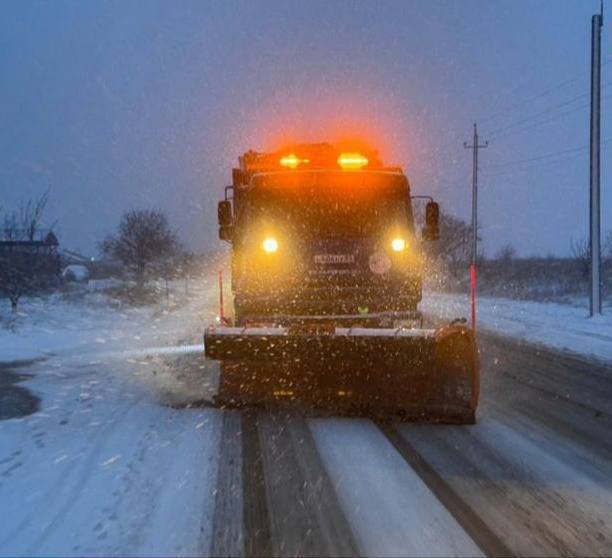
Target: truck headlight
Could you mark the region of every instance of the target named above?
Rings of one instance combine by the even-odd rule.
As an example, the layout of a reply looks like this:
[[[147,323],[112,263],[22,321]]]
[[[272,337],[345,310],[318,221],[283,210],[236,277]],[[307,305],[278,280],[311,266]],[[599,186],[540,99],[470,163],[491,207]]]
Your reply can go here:
[[[278,242],[275,238],[271,237],[266,237],[262,244],[263,251],[269,254],[277,252],[278,248]]]
[[[394,238],[391,242],[391,247],[394,252],[401,252],[405,250],[406,246],[406,242],[404,238],[398,237]]]

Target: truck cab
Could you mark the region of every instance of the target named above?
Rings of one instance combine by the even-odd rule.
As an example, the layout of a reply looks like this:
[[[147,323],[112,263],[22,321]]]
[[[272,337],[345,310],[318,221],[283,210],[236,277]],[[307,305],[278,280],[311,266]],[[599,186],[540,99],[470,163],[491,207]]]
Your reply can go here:
[[[219,236],[232,244],[232,283],[236,324],[279,322],[290,318],[327,317],[336,321],[389,323],[414,318],[421,295],[422,256],[421,241],[415,231],[409,181],[400,168],[383,166],[374,152],[343,152],[328,144],[296,146],[289,150],[270,154],[249,152],[240,157],[240,167],[233,170],[233,186],[226,188],[226,199],[219,204]],[[437,205],[430,200],[427,210],[427,224],[421,236],[426,239],[437,238]]]

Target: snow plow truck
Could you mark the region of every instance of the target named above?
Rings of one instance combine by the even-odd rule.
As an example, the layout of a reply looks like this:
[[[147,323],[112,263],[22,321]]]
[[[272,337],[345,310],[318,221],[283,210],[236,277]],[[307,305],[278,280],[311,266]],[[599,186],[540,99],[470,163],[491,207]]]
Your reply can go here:
[[[219,400],[229,406],[260,405],[282,400],[354,414],[384,418],[454,423],[474,423],[479,389],[479,364],[474,332],[459,320],[436,328],[425,328],[417,306],[421,300],[424,243],[435,242],[439,236],[439,206],[428,196],[411,196],[409,181],[401,168],[384,166],[375,151],[342,151],[329,144],[306,144],[271,153],[245,152],[232,172],[232,185],[225,188],[225,198],[218,204],[219,238],[231,244],[231,289],[233,297],[233,314],[206,328],[204,339],[206,358],[220,361]],[[412,204],[414,197],[426,197],[425,224],[421,231],[415,231]]]

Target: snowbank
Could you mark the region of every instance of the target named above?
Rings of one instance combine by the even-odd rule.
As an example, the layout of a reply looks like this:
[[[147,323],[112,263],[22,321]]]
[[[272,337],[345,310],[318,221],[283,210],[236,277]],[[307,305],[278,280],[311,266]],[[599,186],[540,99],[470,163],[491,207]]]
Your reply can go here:
[[[162,295],[157,303],[146,306],[130,306],[97,290],[31,298],[25,297],[20,301],[18,314],[12,315],[7,303],[0,311],[0,362],[40,358],[53,355],[82,354],[142,349],[152,346],[157,347],[176,346],[177,336],[183,336],[185,331],[193,332],[193,340],[184,339],[186,343],[199,341],[204,327],[214,319],[215,306],[212,300],[215,296],[216,283],[214,279],[205,278],[191,282],[189,295],[185,294],[182,281],[171,285],[170,300]]]
[[[539,343],[555,349],[569,350],[575,353],[612,362],[612,314],[589,319],[587,310],[561,304],[532,302],[490,297],[479,297],[477,320],[480,328],[535,343]],[[468,295],[429,293],[424,293],[422,307],[423,313],[442,319],[451,319],[459,317],[469,318],[470,312]]]

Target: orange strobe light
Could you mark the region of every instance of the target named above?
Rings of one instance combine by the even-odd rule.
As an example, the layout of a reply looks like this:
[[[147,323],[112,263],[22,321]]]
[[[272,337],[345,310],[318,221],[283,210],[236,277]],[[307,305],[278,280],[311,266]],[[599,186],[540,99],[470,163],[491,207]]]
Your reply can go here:
[[[280,161],[280,165],[289,168],[293,169],[297,168],[301,164],[307,163],[310,161],[307,159],[302,159],[298,157],[293,153],[281,157]]]
[[[344,170],[355,170],[360,169],[368,164],[368,159],[363,155],[359,153],[354,152],[350,153],[341,153],[339,156],[337,161],[340,167]]]

